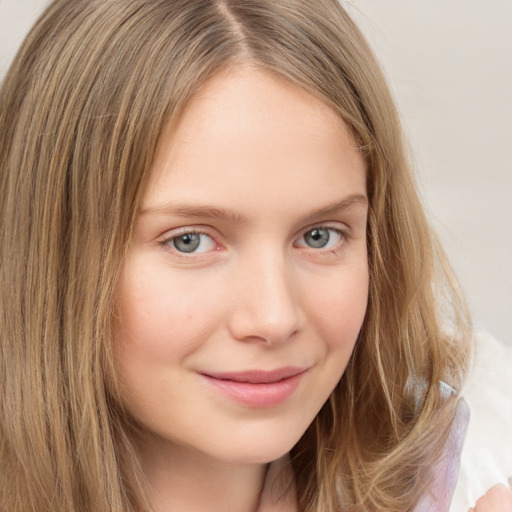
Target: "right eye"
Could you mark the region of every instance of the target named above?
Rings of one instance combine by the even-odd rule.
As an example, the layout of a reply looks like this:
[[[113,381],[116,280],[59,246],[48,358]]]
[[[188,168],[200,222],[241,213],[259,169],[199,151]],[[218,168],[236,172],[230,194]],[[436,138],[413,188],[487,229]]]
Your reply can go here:
[[[216,245],[215,241],[206,233],[191,231],[189,232],[185,232],[166,238],[163,242],[163,244],[170,247],[183,254],[200,253],[207,252],[215,249]]]

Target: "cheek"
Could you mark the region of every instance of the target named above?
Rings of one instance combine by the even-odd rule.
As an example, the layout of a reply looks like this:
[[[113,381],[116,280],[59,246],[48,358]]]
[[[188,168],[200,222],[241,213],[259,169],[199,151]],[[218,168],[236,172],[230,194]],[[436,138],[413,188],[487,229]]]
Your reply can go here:
[[[176,409],[187,411],[188,404],[184,404],[183,382],[187,382],[187,369],[190,356],[201,349],[218,325],[223,315],[219,301],[214,299],[207,293],[199,293],[198,282],[191,283],[189,277],[181,277],[164,266],[138,260],[134,255],[125,268],[119,291],[118,312],[116,331],[116,367],[121,393],[120,399],[130,414],[138,421],[156,430],[170,421]],[[170,409],[161,406],[163,398],[174,406]]]
[[[312,419],[328,399],[343,375],[351,357],[366,314],[369,279],[367,265],[361,264],[333,272],[329,279],[323,279],[321,285],[316,287],[308,295],[308,301],[305,306],[308,313],[309,326],[314,326],[316,334],[315,338],[320,373],[318,382],[307,391],[308,397],[307,402],[314,405],[310,411]]]
[[[321,331],[322,337],[326,342],[327,348],[333,350],[341,348],[345,349],[349,346],[353,347],[363,323],[367,309],[369,278],[367,266],[362,265],[334,276],[320,287],[318,287],[308,296],[310,313],[315,317],[314,322]]]
[[[222,316],[219,301],[213,300],[209,294],[198,290],[197,283],[176,275],[168,275],[169,271],[160,267],[148,265],[137,265],[136,262],[126,266],[119,295],[118,350],[120,359],[130,358],[140,363],[144,361],[158,365],[162,365],[181,360],[198,347],[215,327]],[[158,272],[150,268],[159,268]]]

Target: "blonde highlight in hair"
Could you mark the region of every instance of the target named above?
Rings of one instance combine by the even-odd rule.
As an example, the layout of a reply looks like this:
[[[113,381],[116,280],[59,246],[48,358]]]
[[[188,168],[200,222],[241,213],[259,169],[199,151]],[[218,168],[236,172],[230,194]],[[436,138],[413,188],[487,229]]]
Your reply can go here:
[[[336,0],[138,0],[54,0],[36,24],[18,54],[0,89],[0,275],[1,366],[0,381],[0,510],[31,512],[50,510],[57,512],[139,511],[144,508],[144,482],[131,441],[131,424],[119,404],[112,343],[118,279],[153,158],[165,127],[175,122],[199,88],[216,72],[245,61],[274,72],[315,94],[337,111],[357,137],[368,164],[370,297],[367,314],[351,363],[328,402],[292,452],[300,510],[320,512],[352,511],[406,511],[412,508],[422,489],[423,468],[436,461],[456,405],[440,398],[437,386],[441,378],[459,390],[465,369],[470,331],[467,312],[442,252],[427,223],[412,177],[397,113],[381,71],[359,30]],[[453,313],[449,330],[443,324],[446,309]]]

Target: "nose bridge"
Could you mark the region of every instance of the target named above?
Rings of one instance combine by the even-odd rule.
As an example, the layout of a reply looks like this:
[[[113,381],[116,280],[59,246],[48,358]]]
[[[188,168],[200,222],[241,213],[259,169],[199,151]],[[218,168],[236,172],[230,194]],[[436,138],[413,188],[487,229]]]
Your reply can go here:
[[[233,334],[237,339],[246,340],[262,340],[269,344],[275,344],[285,341],[299,329],[301,315],[298,292],[291,263],[283,252],[275,249],[253,251],[249,257],[240,259],[237,275],[238,283],[236,287],[236,294],[233,298],[233,309],[231,315],[231,327]]]

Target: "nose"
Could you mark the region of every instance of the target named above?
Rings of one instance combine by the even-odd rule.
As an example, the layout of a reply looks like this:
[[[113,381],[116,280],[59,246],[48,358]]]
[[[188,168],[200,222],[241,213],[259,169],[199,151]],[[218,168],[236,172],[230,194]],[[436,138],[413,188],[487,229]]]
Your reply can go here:
[[[285,257],[268,254],[252,258],[240,265],[233,288],[232,307],[229,318],[229,328],[233,337],[238,340],[248,342],[262,342],[268,345],[276,345],[287,341],[299,332],[303,328],[304,318],[300,303],[300,292],[291,265],[287,263]]]

